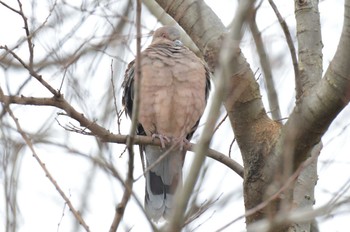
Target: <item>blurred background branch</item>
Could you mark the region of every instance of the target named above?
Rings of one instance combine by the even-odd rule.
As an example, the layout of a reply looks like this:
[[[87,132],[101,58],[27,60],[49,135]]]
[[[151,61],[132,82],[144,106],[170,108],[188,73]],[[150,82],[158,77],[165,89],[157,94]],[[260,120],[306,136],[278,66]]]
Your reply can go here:
[[[155,231],[165,229],[162,223],[155,224],[149,220],[143,209],[144,179],[138,178],[132,181],[132,192],[130,187],[131,173],[137,178],[144,174],[139,155],[135,155],[131,163],[125,144],[131,123],[124,117],[121,101],[121,86],[126,65],[136,57],[137,51],[146,47],[154,30],[163,24],[175,25],[181,29],[183,43],[206,61],[212,71],[227,67],[233,70],[224,91],[225,107],[218,105],[214,113],[207,110],[188,150],[195,151],[201,133],[208,135],[205,128],[211,127],[214,132],[211,142],[207,139],[201,153],[201,160],[206,155],[216,160],[206,159],[194,175],[197,184],[191,184],[187,198],[181,199],[187,202],[176,228],[186,231],[215,231],[226,225],[228,230],[245,230],[245,223],[254,222],[247,229],[270,229],[277,224],[281,225],[292,221],[313,232],[313,227],[339,229],[342,217],[348,217],[349,213],[345,207],[349,200],[347,175],[331,175],[347,170],[350,163],[347,159],[349,131],[349,107],[340,112],[328,111],[325,104],[341,95],[339,106],[343,107],[348,102],[347,73],[348,34],[343,33],[336,57],[332,61],[341,34],[340,22],[342,18],[341,9],[349,9],[347,0],[344,8],[338,1],[295,1],[295,13],[291,2],[259,1],[259,7],[254,6],[254,14],[243,15],[252,20],[235,35],[242,33],[240,48],[222,47],[224,39],[233,32],[229,26],[239,1],[158,1],[143,0],[142,11],[138,22],[136,1],[67,1],[63,0],[37,1],[0,1],[0,28],[2,33],[0,40],[0,179],[2,204],[0,223],[5,231],[74,231],[105,231],[109,229],[119,203],[126,202],[117,231]],[[310,95],[315,96],[329,90],[325,86],[335,89],[321,104],[310,104],[303,108],[297,108],[302,112],[317,112],[311,106],[320,106],[325,115],[318,120],[321,128],[325,119],[339,114],[323,137],[324,143],[319,160],[308,166],[295,182],[293,205],[298,209],[290,212],[288,208],[275,217],[270,209],[256,210],[251,218],[244,220],[244,212],[255,207],[266,200],[266,177],[262,171],[267,159],[274,156],[273,149],[283,124],[274,120],[289,118],[294,107]],[[194,172],[193,159],[198,156],[188,152],[184,169],[184,177]],[[160,145],[159,140],[143,136],[135,136],[134,143]],[[318,155],[321,149],[318,144],[308,153],[300,154],[304,157]],[[239,55],[237,60],[222,58],[220,51]],[[319,26],[315,20],[315,8],[309,8],[309,3],[320,10]],[[320,76],[332,60],[321,85]],[[252,70],[262,70],[261,78],[257,78]],[[304,30],[312,28],[323,28],[322,41],[320,31]],[[59,195],[60,191],[51,187],[54,182],[65,196]],[[287,198],[284,191],[274,199]],[[214,75],[212,81],[217,82],[221,75]],[[74,206],[74,211],[69,210],[68,201]],[[127,200],[123,199],[124,192],[130,194]],[[210,123],[205,120],[218,115]],[[317,195],[316,208],[310,209],[313,205]],[[272,111],[266,114],[264,105]],[[140,47],[135,50],[138,37]],[[27,139],[23,138],[18,131],[22,131]],[[316,85],[324,86],[314,91]],[[44,175],[52,176],[51,182]],[[40,161],[34,157],[40,153]],[[316,179],[318,184],[313,195]],[[290,166],[285,163],[287,173]],[[134,32],[137,25],[139,33]],[[348,20],[343,24],[348,27]],[[217,101],[211,96],[210,101]]]

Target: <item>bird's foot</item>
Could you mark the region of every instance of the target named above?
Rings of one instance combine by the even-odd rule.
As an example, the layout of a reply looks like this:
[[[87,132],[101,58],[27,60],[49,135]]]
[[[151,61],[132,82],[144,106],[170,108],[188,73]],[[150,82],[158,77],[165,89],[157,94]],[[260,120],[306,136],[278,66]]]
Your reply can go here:
[[[185,148],[184,147],[187,149],[189,147],[190,143],[185,137],[179,137],[181,138],[176,138],[175,137],[174,142],[178,143],[181,151]]]
[[[169,137],[159,134],[152,134],[152,139],[158,138],[160,140],[161,146],[164,150],[165,147],[165,140],[167,143],[171,142],[171,139]]]

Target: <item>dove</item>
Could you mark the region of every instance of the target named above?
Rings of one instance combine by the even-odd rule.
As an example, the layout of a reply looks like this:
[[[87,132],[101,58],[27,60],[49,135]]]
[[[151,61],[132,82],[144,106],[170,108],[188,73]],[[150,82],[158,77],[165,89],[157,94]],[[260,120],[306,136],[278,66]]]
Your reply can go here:
[[[154,33],[152,42],[145,50],[140,53],[141,78],[140,83],[137,134],[149,136],[160,139],[162,146],[142,145],[141,150],[145,153],[146,166],[151,168],[145,174],[146,181],[145,194],[145,210],[151,219],[157,222],[161,218],[168,219],[174,204],[173,197],[182,184],[182,168],[184,163],[186,151],[185,147],[197,128],[202,115],[205,109],[210,89],[210,73],[205,63],[186,47],[182,43],[180,39],[180,32],[176,27],[170,26],[159,27]],[[129,63],[122,86],[124,90],[122,100],[127,115],[131,117],[133,108],[135,73],[135,60]],[[155,161],[166,152],[166,156],[159,163]],[[171,146],[170,144],[178,142],[178,146]]]

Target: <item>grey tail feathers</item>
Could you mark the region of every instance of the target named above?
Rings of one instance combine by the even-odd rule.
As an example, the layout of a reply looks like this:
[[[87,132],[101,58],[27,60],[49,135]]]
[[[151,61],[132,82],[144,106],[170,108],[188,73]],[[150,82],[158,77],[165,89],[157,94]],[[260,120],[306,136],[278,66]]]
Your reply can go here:
[[[146,174],[145,204],[145,208],[146,212],[150,218],[157,222],[161,218],[167,219],[173,206],[173,199],[178,186],[182,186],[182,168],[184,160],[185,155],[185,151],[180,151],[179,148],[171,151],[167,154],[165,158],[149,171]],[[154,163],[166,150],[156,146],[145,146],[146,163],[148,167]]]

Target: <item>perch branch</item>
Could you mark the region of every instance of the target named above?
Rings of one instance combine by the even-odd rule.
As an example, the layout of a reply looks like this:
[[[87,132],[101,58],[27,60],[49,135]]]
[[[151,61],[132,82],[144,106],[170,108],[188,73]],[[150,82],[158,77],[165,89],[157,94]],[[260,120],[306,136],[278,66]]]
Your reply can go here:
[[[114,134],[97,124],[97,122],[91,121],[82,114],[76,111],[69,103],[65,101],[65,100],[62,94],[59,98],[54,97],[50,98],[39,98],[19,96],[8,96],[0,92],[0,102],[8,104],[32,105],[43,106],[50,106],[58,108],[64,110],[68,116],[75,120],[79,122],[81,126],[90,130],[93,135],[98,137],[104,142],[108,142],[124,144],[126,143],[127,137],[126,135]],[[243,167],[238,163],[227,156],[219,152],[212,149],[209,149],[206,153],[207,156],[225,165],[242,177],[243,177]],[[135,135],[134,142],[136,144],[151,145],[155,145],[160,146],[160,142],[158,138],[151,138],[153,137]],[[193,152],[196,144],[190,143],[188,150]]]

